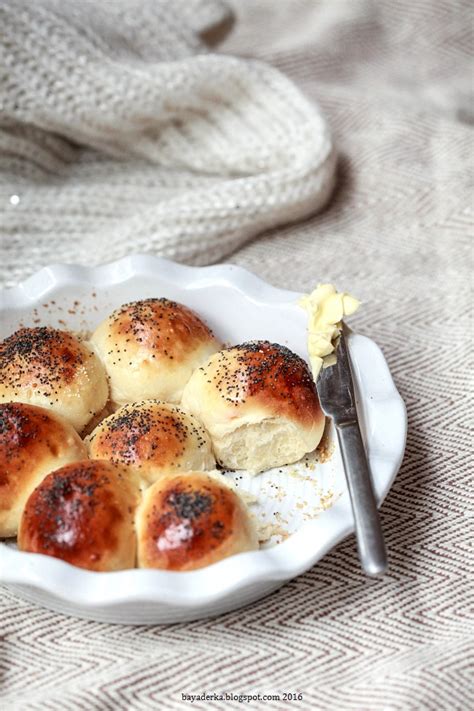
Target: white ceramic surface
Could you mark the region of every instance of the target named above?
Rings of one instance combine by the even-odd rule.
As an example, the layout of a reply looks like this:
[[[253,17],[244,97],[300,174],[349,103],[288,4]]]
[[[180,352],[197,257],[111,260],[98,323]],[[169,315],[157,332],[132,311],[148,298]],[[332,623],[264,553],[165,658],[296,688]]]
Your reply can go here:
[[[272,536],[260,551],[237,555],[198,571],[181,573],[152,570],[130,570],[111,573],[88,572],[51,557],[19,552],[12,543],[0,543],[0,581],[27,599],[68,614],[119,623],[138,624],[179,621],[211,616],[248,604],[282,585],[286,581],[309,569],[354,528],[339,452],[330,427],[327,446],[335,451],[326,462],[311,454],[304,462],[252,477],[243,472],[229,474],[240,488],[258,497],[251,507],[263,531]],[[57,265],[45,268],[15,288],[0,293],[1,339],[22,325],[49,325],[78,330],[91,329],[114,308],[128,301],[153,296],[165,296],[187,304],[201,314],[222,341],[232,343],[259,338],[282,343],[306,358],[306,314],[296,303],[299,294],[274,288],[248,272],[229,264],[195,269],[146,255],[129,257],[97,268]],[[353,334],[348,341],[355,371],[358,406],[378,502],[384,499],[402,461],[406,435],[406,412],[379,347],[368,338]]]

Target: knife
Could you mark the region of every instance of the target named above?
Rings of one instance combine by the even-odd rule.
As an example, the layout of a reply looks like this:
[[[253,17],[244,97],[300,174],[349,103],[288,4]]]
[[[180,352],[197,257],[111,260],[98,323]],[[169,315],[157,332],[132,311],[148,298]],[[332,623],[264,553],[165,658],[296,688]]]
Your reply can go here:
[[[353,512],[359,557],[364,572],[371,576],[380,576],[388,569],[387,557],[381,524],[373,490],[371,476],[360,430],[356,408],[350,361],[347,345],[348,328],[344,324],[336,349],[336,363],[322,369],[316,382],[318,394],[323,412],[333,420],[336,430],[344,467]]]

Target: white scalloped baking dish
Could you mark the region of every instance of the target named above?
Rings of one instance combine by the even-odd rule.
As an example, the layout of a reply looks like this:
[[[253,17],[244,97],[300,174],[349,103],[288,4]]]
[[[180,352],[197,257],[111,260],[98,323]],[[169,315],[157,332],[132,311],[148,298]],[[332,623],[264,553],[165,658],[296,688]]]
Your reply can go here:
[[[136,624],[183,621],[210,616],[243,606],[271,592],[290,579],[308,570],[354,528],[340,457],[329,428],[326,452],[334,447],[331,457],[308,457],[306,461],[251,478],[243,472],[232,476],[239,486],[257,496],[255,514],[272,538],[260,551],[240,554],[200,570],[184,573],[139,569],[108,573],[88,572],[51,557],[19,552],[13,544],[0,544],[0,582],[30,600],[64,613],[108,622]],[[95,268],[59,265],[45,268],[13,289],[0,292],[1,338],[20,326],[38,323],[79,330],[92,328],[114,308],[128,301],[151,296],[165,296],[189,305],[202,315],[223,341],[235,343],[257,338],[283,343],[306,358],[306,313],[296,304],[299,294],[275,288],[245,270],[229,265],[193,268],[147,255],[129,257]],[[396,389],[381,351],[372,340],[352,333],[349,343],[355,374],[359,411],[378,502],[384,499],[401,464],[406,440],[406,413],[404,403]]]

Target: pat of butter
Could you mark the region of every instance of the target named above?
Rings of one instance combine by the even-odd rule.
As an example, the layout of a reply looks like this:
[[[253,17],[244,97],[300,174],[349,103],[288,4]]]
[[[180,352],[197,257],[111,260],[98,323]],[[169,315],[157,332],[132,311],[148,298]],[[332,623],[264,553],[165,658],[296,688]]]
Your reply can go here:
[[[334,342],[341,332],[343,317],[352,315],[360,306],[360,302],[350,295],[344,292],[338,292],[332,284],[321,284],[310,294],[304,295],[297,303],[308,312],[308,351],[314,379],[316,380],[322,367],[335,363],[335,349]]]

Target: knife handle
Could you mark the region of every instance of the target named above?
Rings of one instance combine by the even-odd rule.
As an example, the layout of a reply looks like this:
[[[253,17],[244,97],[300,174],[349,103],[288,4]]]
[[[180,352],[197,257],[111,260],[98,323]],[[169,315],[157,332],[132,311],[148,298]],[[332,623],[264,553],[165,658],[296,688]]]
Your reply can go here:
[[[382,575],[386,570],[388,565],[384,539],[372,485],[371,477],[358,422],[351,422],[338,424],[336,428],[350,496],[355,524],[355,529],[359,555],[362,567],[366,574],[372,576]]]

